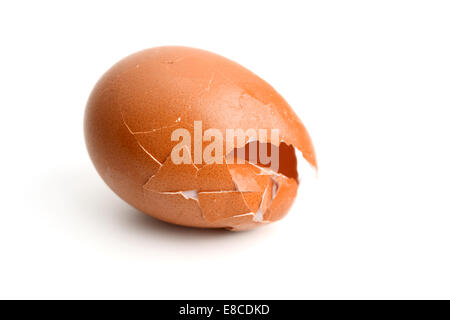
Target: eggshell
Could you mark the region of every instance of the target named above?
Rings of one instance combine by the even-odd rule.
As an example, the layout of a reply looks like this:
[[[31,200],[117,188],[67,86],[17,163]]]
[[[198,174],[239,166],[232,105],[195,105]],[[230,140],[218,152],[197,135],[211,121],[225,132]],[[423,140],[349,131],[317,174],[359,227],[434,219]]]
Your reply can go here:
[[[283,98],[266,82],[240,65],[221,56],[202,50],[184,47],[159,47],[138,52],[125,58],[112,67],[97,83],[91,94],[86,107],[84,127],[88,152],[99,174],[110,188],[123,199],[139,210],[163,221],[185,226],[207,228],[225,228],[236,231],[249,229],[281,219],[288,211],[295,198],[299,182],[294,149],[298,149],[311,167],[317,167],[314,149],[309,135],[301,121]],[[171,134],[176,129],[185,128],[194,138],[194,121],[201,121],[202,132],[208,129],[216,129],[226,137],[226,129],[279,129],[279,142],[271,141],[270,137],[241,141],[235,148],[248,148],[251,143],[256,143],[260,147],[266,144],[275,144],[280,153],[280,166],[277,172],[258,162],[245,161],[237,164],[224,159],[222,164],[212,163],[174,164],[170,156],[173,148],[179,141],[171,141]],[[192,159],[196,156],[193,143],[185,148]],[[228,156],[230,151],[224,145],[223,156]],[[202,152],[207,144],[203,141],[200,145]]]
[[[193,190],[197,190],[197,175],[198,169],[193,163],[189,164],[174,164],[169,156],[165,162],[161,165],[159,169],[147,182],[143,187],[146,190],[161,192],[172,192]]]

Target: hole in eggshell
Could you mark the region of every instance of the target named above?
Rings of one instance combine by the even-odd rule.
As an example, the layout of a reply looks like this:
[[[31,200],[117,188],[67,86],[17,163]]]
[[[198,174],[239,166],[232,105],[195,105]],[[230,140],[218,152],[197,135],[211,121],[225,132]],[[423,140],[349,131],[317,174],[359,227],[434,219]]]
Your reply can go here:
[[[264,168],[271,168],[271,163],[267,163],[260,158],[261,150],[266,152],[268,158],[272,158],[272,152],[279,152],[278,168],[275,172],[283,175],[289,178],[294,178],[298,184],[297,160],[294,146],[281,142],[278,146],[268,143],[262,143],[258,141],[251,141],[241,148],[236,148],[227,155],[228,159],[234,155],[235,164],[239,159],[243,159],[248,162]],[[250,154],[250,150],[257,150],[257,159],[251,159]]]

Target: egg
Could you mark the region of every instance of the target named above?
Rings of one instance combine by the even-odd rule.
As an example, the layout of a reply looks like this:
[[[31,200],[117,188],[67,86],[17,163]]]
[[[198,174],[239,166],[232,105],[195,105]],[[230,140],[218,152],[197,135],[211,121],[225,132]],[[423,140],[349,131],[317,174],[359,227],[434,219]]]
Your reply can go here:
[[[131,55],[120,61],[104,74],[95,86],[87,102],[84,123],[85,140],[89,154],[99,174],[108,186],[122,199],[140,211],[160,220],[183,226],[203,228],[223,228],[234,231],[247,230],[279,220],[286,215],[295,198],[300,181],[296,153],[313,167],[318,168],[312,140],[303,124],[285,100],[266,82],[242,66],[217,54],[198,49],[174,46],[147,49]]]

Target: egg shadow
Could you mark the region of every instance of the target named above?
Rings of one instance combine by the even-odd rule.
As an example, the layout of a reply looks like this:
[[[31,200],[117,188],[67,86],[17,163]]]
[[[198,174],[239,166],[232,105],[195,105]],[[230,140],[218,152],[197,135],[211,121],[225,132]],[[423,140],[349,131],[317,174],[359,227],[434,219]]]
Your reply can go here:
[[[52,174],[43,187],[52,189],[50,193],[52,197],[57,196],[69,210],[64,210],[67,215],[76,215],[87,223],[95,224],[100,228],[113,225],[115,229],[134,236],[138,235],[148,240],[164,241],[168,244],[172,243],[176,245],[182,244],[215,242],[229,239],[233,242],[248,240],[249,245],[266,232],[267,227],[241,232],[233,232],[223,229],[209,229],[185,227],[171,224],[161,221],[139,211],[123,201],[108,188],[98,176],[94,169],[87,166]]]
[[[224,229],[207,229],[186,227],[172,224],[159,220],[141,212],[130,206],[126,212],[126,218],[122,221],[125,227],[130,228],[135,231],[142,232],[147,232],[149,231],[162,237],[170,237],[170,239],[178,238],[182,240],[186,240],[186,238],[197,239],[214,238],[221,237],[221,238],[233,236],[234,233]]]

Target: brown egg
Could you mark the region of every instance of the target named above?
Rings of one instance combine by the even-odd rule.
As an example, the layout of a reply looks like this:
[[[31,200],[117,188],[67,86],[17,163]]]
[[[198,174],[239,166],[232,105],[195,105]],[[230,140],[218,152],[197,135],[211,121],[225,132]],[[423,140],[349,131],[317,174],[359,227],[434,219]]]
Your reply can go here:
[[[87,148],[95,167],[108,186],[120,197],[139,210],[163,221],[184,226],[207,228],[226,228],[232,230],[245,230],[281,219],[288,211],[295,198],[299,182],[295,149],[299,150],[308,163],[316,168],[314,148],[305,127],[285,100],[266,82],[240,65],[221,56],[199,49],[172,46],[148,49],[129,56],[114,65],[97,83],[87,103],[84,126]],[[239,132],[250,133],[241,139],[231,133]]]

